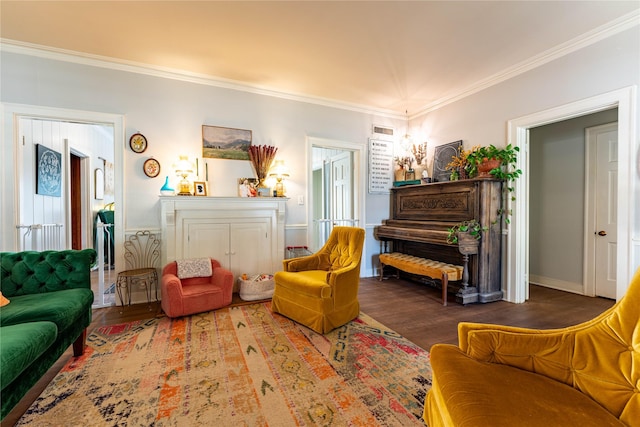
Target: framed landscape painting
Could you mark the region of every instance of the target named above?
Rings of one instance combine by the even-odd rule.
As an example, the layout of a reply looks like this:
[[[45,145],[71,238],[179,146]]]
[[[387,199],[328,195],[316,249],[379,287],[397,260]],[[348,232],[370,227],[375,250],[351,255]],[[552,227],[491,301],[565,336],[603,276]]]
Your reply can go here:
[[[249,147],[252,141],[252,130],[247,130],[230,128],[214,126],[202,125],[203,158],[213,158],[237,160],[249,160]]]

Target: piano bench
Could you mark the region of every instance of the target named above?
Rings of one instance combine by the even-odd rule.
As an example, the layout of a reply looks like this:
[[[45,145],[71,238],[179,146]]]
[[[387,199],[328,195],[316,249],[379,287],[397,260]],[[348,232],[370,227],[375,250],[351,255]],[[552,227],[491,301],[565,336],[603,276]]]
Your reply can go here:
[[[447,306],[447,293],[449,280],[454,281],[462,280],[463,270],[463,266],[454,265],[401,253],[395,252],[391,253],[383,253],[379,255],[380,263],[380,276],[379,280],[383,279],[384,266],[390,266],[395,268],[399,271],[429,277],[433,279],[440,279],[442,284],[442,295],[443,305]]]

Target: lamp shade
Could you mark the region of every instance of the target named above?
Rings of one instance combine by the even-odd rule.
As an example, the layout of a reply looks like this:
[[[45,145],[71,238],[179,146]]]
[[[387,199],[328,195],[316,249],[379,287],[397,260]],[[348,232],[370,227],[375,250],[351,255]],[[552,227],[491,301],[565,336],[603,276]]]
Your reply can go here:
[[[188,157],[186,156],[180,156],[180,160],[176,163],[175,167],[175,171],[178,176],[186,177],[188,175],[193,173],[194,172],[194,168],[192,163],[188,161]]]
[[[271,177],[275,177],[280,179],[284,178],[289,177],[289,171],[285,164],[283,160],[276,160],[273,167],[271,169],[269,176]]]

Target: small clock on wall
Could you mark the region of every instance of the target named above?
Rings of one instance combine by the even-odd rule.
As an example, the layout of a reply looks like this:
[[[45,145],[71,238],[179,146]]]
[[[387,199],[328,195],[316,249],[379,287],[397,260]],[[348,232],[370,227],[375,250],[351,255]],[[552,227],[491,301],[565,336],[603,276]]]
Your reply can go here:
[[[151,178],[156,178],[159,174],[161,169],[160,164],[157,160],[153,158],[149,158],[144,162],[143,167],[144,174]]]
[[[147,140],[143,135],[139,133],[134,133],[130,138],[129,143],[131,150],[137,153],[141,153],[146,150],[148,145]]]

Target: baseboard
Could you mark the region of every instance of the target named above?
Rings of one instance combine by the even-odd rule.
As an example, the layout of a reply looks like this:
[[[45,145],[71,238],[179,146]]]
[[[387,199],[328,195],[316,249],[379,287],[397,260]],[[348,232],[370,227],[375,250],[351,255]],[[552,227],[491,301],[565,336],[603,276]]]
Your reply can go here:
[[[581,283],[566,281],[558,279],[543,276],[539,275],[530,274],[529,279],[530,284],[533,284],[550,288],[562,291],[583,295],[585,294],[583,284]]]

